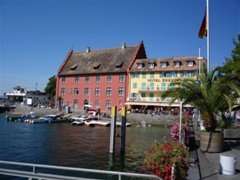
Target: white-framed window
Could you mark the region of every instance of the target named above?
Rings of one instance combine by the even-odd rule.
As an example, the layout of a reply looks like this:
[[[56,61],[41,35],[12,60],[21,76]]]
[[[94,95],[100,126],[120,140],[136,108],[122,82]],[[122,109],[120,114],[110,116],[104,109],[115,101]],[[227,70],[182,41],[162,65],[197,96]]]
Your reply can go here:
[[[180,67],[181,66],[181,62],[180,61],[176,61],[174,65],[174,67]]]
[[[143,67],[143,63],[138,63],[137,65],[137,69],[142,69]]]
[[[100,96],[100,88],[98,87],[96,88],[95,89],[95,94],[96,96]]]
[[[112,82],[112,75],[107,75],[107,82]]]
[[[89,95],[89,88],[85,88],[84,91],[84,95]]]
[[[107,108],[111,108],[111,101],[110,100],[106,100],[106,106]]]
[[[75,76],[75,83],[78,84],[79,82],[79,76]]]
[[[155,63],[150,63],[149,66],[150,70],[151,69],[155,68]]]
[[[124,96],[124,88],[123,87],[119,87],[118,90],[118,96]]]
[[[65,84],[66,82],[66,77],[62,77],[62,83]]]
[[[119,74],[119,82],[125,82],[125,74]]]
[[[61,95],[65,95],[65,88],[61,88]]]
[[[95,107],[99,107],[100,103],[100,101],[99,100],[95,100]]]
[[[96,83],[100,83],[100,75],[96,75]]]
[[[86,75],[85,78],[85,83],[87,83],[88,85],[89,81],[89,75]]]
[[[167,66],[167,62],[161,62],[161,66],[162,68],[166,68]]]
[[[188,67],[192,67],[194,65],[194,61],[188,61],[187,64]]]
[[[111,87],[107,87],[106,92],[106,96],[111,96],[112,94],[112,88]]]
[[[74,94],[76,97],[79,93],[79,92],[78,88],[74,88]]]

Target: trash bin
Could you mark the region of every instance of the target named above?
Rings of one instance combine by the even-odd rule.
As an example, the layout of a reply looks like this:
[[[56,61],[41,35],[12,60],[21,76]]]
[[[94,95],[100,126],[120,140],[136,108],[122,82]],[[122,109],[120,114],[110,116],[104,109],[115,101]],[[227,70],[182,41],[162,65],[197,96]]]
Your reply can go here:
[[[232,155],[224,154],[220,154],[220,172],[225,175],[234,175],[236,170],[236,156]]]

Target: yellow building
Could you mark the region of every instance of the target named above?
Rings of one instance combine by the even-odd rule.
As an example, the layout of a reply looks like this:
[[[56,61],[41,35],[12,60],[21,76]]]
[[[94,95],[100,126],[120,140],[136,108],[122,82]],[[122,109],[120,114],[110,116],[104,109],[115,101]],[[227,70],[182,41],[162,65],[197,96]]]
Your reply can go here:
[[[128,98],[126,104],[134,108],[141,109],[144,107],[148,107],[152,109],[156,107],[179,107],[179,100],[171,104],[172,98],[165,98],[161,97],[162,93],[170,88],[174,88],[174,84],[173,82],[177,79],[191,78],[196,79],[196,75],[198,74],[200,65],[198,64],[206,63],[206,60],[200,57],[194,56],[185,56],[183,57],[164,58],[150,59],[137,59],[133,65],[130,71]]]

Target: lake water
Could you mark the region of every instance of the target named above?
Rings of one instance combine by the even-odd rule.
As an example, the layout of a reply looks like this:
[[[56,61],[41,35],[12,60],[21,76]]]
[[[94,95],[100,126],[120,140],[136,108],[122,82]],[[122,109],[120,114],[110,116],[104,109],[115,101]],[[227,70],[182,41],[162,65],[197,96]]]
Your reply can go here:
[[[162,140],[164,136],[169,136],[170,132],[169,128],[159,127],[148,127],[144,128],[134,127],[127,127],[126,136],[126,151],[123,157],[119,154],[120,144],[120,138],[116,138],[116,152],[114,156],[109,155],[109,151],[110,127],[99,127],[73,126],[69,123],[49,124],[31,124],[7,121],[4,114],[0,114],[0,160],[34,163],[85,168],[131,172],[141,172],[141,168],[144,158],[144,151],[156,140]],[[120,128],[117,128],[116,134],[120,134]]]

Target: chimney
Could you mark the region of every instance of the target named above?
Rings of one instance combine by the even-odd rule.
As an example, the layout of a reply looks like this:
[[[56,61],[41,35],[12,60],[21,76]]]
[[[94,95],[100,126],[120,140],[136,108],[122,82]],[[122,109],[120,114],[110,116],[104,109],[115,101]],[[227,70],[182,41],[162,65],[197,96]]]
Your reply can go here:
[[[86,49],[86,53],[90,53],[91,49],[90,51],[90,47],[87,47]]]
[[[121,45],[121,49],[125,49],[126,47],[126,45],[124,41]]]

